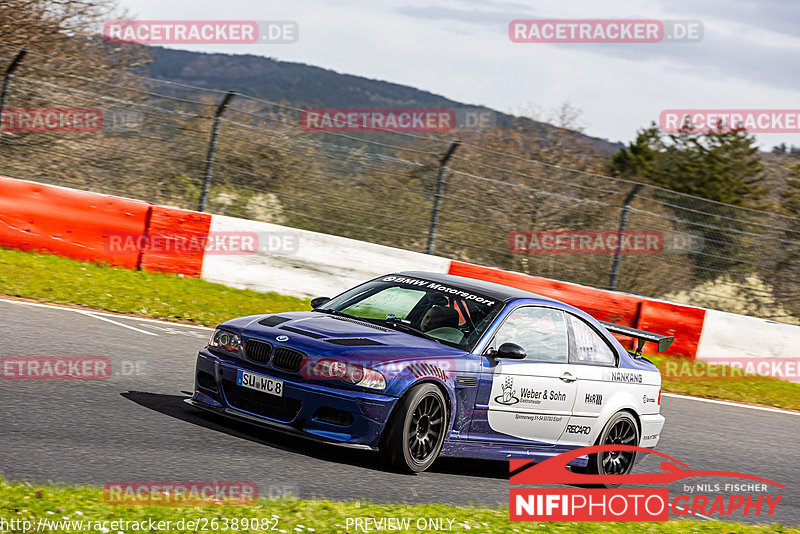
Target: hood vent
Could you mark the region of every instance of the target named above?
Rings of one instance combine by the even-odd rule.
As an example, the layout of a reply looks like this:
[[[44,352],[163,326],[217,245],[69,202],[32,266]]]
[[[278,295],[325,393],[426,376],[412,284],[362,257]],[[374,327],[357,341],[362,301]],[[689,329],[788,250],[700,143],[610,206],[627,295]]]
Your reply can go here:
[[[385,332],[393,332],[394,330],[380,326],[374,324],[369,322],[350,318],[346,317],[338,317],[334,316],[333,318],[337,320],[344,321],[357,324],[364,326],[369,327]]]
[[[303,335],[317,339],[323,338],[327,336],[307,331],[292,327],[288,326],[283,326],[279,329],[292,332],[298,334]]]
[[[258,321],[258,324],[270,327],[274,327],[283,323],[290,320],[289,318],[283,317],[276,315],[272,315]]]
[[[379,342],[364,338],[342,338],[340,339],[327,339],[326,341],[333,344],[344,346],[382,346],[385,344]]]

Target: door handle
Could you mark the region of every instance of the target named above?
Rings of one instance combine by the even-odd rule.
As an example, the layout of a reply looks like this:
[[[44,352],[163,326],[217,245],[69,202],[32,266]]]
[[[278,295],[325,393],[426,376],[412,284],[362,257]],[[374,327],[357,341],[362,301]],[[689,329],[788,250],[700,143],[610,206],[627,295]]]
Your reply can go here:
[[[567,372],[565,372],[559,379],[563,381],[569,383],[573,382],[577,380],[574,376]]]

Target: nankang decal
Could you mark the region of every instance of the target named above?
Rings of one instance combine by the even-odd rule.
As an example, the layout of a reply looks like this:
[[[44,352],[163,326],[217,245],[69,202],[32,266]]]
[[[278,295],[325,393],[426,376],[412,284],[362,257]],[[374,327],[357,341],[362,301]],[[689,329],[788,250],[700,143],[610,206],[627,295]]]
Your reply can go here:
[[[467,292],[457,288],[451,287],[435,282],[407,277],[395,276],[388,276],[380,279],[385,282],[394,282],[416,286],[421,288],[425,288],[460,297],[466,300],[471,300],[489,306],[493,306],[497,302],[479,295]]]
[[[643,384],[643,377],[642,373],[626,371],[611,371],[606,373],[606,380],[612,382],[635,383]]]

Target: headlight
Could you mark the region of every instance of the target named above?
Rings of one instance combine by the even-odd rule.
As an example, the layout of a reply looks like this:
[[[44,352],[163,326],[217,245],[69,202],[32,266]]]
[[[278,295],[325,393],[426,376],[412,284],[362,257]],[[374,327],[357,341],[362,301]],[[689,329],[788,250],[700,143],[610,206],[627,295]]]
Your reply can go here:
[[[362,387],[383,390],[386,386],[386,382],[384,376],[376,370],[359,365],[328,358],[324,358],[314,363],[310,368],[308,372],[309,378],[316,379],[337,379]]]
[[[216,329],[209,341],[209,347],[221,348],[233,353],[239,353],[240,339],[238,335],[224,330]]]

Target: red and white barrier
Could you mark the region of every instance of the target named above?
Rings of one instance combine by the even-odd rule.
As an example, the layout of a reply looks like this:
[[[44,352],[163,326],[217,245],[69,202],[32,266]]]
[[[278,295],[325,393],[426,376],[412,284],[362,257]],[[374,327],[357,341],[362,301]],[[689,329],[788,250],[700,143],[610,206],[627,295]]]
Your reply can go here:
[[[386,273],[404,270],[418,270],[446,273],[451,262],[443,258],[326,234],[290,228],[267,223],[217,215],[212,215],[210,235],[255,235],[258,250],[254,253],[207,253],[203,261],[202,278],[210,281],[232,286],[304,297],[333,296],[354,285]]]
[[[675,336],[675,341],[666,353],[672,354],[681,354],[693,358],[696,354],[705,314],[705,309],[648,299],[639,296],[599,289],[578,284],[554,280],[455,261],[451,261],[449,273],[498,283],[534,292],[572,305],[588,313],[598,319],[645,330],[651,330],[661,334]],[[633,339],[620,337],[620,341],[629,348],[633,348]],[[646,346],[645,351],[652,349]]]
[[[157,205],[153,205],[147,223],[146,234],[148,246],[143,247],[138,268],[149,270],[178,273],[194,277],[200,276],[204,260],[204,244],[208,238],[212,217],[208,214]],[[158,247],[157,242],[166,245]],[[178,244],[189,245],[179,247]]]
[[[698,359],[713,360],[724,358],[784,358],[800,361],[800,327],[793,325],[713,310],[707,310],[696,355]]]
[[[0,246],[53,253],[85,261],[99,261],[127,268],[180,273],[231,286],[305,297],[332,296],[360,282],[386,273],[408,270],[448,273],[496,282],[538,293],[573,305],[602,320],[674,336],[676,340],[667,352],[710,361],[719,358],[795,358],[800,342],[800,327],[796,326],[663,301],[465,263],[351,239],[259,222],[154,205],[139,201],[13,179],[0,176]],[[231,235],[255,237],[258,247],[249,251],[221,249],[213,245]],[[129,236],[139,247],[121,249],[108,246],[113,236]],[[174,243],[199,243],[205,246],[174,246]],[[173,246],[157,247],[152,243],[173,243]]]
[[[150,205],[144,202],[20,180],[0,177],[0,246],[29,251],[39,251],[64,256],[83,261],[103,262],[129,269],[137,268],[138,254],[117,254],[108,247],[111,232],[118,232],[138,241],[144,234]]]

